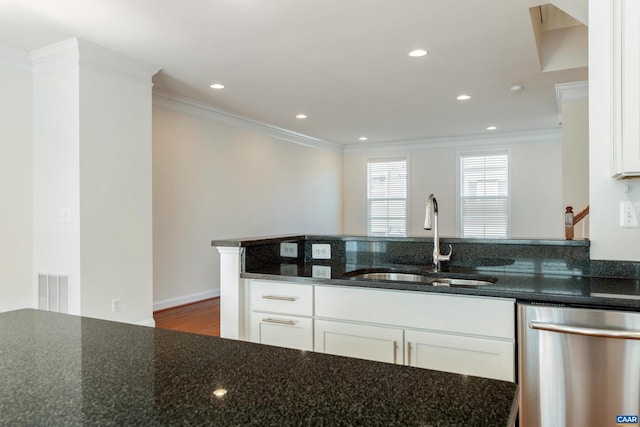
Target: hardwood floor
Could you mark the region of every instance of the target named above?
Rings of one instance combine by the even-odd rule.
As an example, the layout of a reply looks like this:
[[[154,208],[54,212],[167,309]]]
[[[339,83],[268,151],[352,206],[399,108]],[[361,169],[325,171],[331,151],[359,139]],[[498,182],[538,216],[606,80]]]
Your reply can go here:
[[[213,298],[194,303],[162,310],[154,311],[154,317],[156,328],[174,330],[214,336],[220,336],[220,298]]]

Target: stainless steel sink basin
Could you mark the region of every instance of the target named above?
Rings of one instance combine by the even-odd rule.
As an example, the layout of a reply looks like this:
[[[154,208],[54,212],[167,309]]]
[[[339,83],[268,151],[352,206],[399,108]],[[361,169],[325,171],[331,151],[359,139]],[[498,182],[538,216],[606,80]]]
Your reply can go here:
[[[434,286],[480,286],[493,284],[497,279],[492,277],[464,274],[453,273],[449,274],[445,273],[411,272],[398,271],[390,269],[363,269],[346,273],[345,276],[356,279],[411,282],[416,282]]]
[[[400,281],[421,282],[425,282],[428,278],[424,275],[408,273],[382,272],[372,272],[368,273],[361,273],[350,277],[356,277],[361,279],[382,280]]]
[[[437,278],[432,282],[430,282],[431,285],[436,286],[475,286],[490,285],[494,282],[483,280],[470,279],[450,278]]]

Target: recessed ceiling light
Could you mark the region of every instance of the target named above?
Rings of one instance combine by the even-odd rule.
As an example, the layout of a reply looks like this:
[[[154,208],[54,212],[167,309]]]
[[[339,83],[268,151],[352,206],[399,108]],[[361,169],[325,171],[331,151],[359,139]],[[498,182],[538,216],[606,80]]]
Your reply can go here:
[[[215,89],[223,89],[225,86],[223,84],[217,83],[215,83],[210,85],[210,88]]]
[[[409,51],[409,56],[414,57],[421,57],[426,55],[429,53],[425,50],[421,49],[417,49],[410,52]]]
[[[467,100],[471,99],[471,96],[464,94],[462,95],[460,95],[455,99],[459,100],[464,101],[462,100]]]
[[[369,139],[365,136],[361,136],[360,138],[359,136],[359,141],[366,141]]]
[[[524,88],[524,86],[520,84],[515,84],[511,86],[510,85],[510,90],[515,93],[515,92],[519,92],[523,90]]]
[[[495,126],[490,126],[486,128],[486,129],[490,131],[492,130],[496,130],[498,128]]]
[[[307,117],[307,115],[303,114],[298,114],[297,113],[296,118],[301,119],[306,119]]]

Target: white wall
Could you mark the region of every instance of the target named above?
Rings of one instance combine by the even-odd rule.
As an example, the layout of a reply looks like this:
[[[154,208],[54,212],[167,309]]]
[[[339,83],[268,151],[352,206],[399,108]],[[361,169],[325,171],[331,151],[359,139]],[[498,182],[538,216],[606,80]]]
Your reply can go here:
[[[36,278],[38,274],[64,275],[69,277],[69,313],[80,314],[80,288],[79,193],[79,149],[78,145],[79,133],[79,108],[78,81],[79,75],[77,67],[50,67],[49,57],[54,53],[45,48],[34,53],[34,68],[33,91],[34,113],[33,117],[34,129],[34,191],[33,235],[34,253],[34,294],[37,298]],[[59,209],[69,209],[71,213],[70,222],[59,222]],[[77,48],[75,54],[71,50],[64,53],[72,62],[77,56]]]
[[[619,227],[619,203],[630,198],[635,201],[640,201],[640,179],[616,180],[612,178],[611,161],[611,145],[614,127],[612,120],[613,105],[612,100],[613,83],[612,66],[612,21],[612,2],[608,0],[590,0],[589,5],[589,29],[590,33],[589,56],[589,123],[590,225],[591,259],[640,261],[640,229],[624,229]],[[625,184],[630,185],[631,191],[628,195],[623,192]]]
[[[450,237],[457,236],[456,198],[458,149],[462,151],[501,148],[508,148],[510,153],[512,186],[511,213],[511,238],[563,238],[562,175],[561,139],[558,133],[531,138],[521,136],[510,138],[496,137],[500,144],[483,143],[471,143],[462,139],[447,141],[447,146],[439,144],[406,147],[396,151],[378,147],[370,149],[360,148],[347,150],[344,157],[345,181],[344,214],[344,230],[346,234],[366,234],[366,158],[399,155],[409,155],[409,218],[408,235],[430,237],[434,232],[423,230],[426,199],[431,192],[436,195],[440,211],[439,222],[441,236]],[[513,142],[517,140],[526,142]]]
[[[0,312],[33,306],[32,273],[32,211],[32,180],[32,87],[29,58],[26,53],[0,51],[0,117],[2,121],[0,129],[0,196],[3,201],[0,205]]]
[[[589,151],[588,98],[584,97],[580,99],[568,99],[562,101],[562,126],[563,148],[562,156],[563,160],[563,206],[573,206],[575,215],[589,205]],[[589,214],[584,219],[575,226],[574,233],[574,239],[589,238]]]
[[[69,313],[133,323],[153,324],[152,309],[151,118],[151,77],[157,69],[136,60],[76,39],[72,39],[32,52],[34,67],[34,273],[69,275]],[[71,210],[70,221],[59,221],[60,208]],[[112,312],[112,298],[120,298],[121,304],[120,312]]]
[[[161,105],[154,98],[153,119],[153,205],[154,227],[154,299],[156,309],[216,295],[219,291],[219,256],[211,241],[218,239],[302,233],[337,234],[342,233],[342,154],[336,151],[307,147],[283,141],[249,129],[223,123],[205,109],[192,104],[188,106],[162,97]]]
[[[153,286],[152,223],[152,182],[151,73],[144,79],[133,79],[118,72],[97,70],[93,67],[80,67],[80,189],[81,309],[83,315],[127,322],[153,322],[152,305]],[[121,312],[112,313],[111,300],[115,298],[121,299]]]

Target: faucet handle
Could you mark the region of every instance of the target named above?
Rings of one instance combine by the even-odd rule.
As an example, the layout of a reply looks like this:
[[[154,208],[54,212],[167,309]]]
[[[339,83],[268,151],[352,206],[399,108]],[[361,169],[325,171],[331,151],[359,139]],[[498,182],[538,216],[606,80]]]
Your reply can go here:
[[[440,254],[439,257],[439,261],[449,261],[453,251],[452,250],[452,246],[453,245],[449,244],[449,253],[445,255],[446,254]]]

